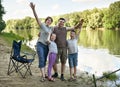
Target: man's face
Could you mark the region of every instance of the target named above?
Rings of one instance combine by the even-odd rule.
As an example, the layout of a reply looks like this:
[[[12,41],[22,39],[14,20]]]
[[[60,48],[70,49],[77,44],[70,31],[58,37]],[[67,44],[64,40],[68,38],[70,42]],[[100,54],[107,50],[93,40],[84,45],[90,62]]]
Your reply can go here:
[[[65,23],[65,20],[59,20],[58,22],[58,26],[61,27],[63,27]]]

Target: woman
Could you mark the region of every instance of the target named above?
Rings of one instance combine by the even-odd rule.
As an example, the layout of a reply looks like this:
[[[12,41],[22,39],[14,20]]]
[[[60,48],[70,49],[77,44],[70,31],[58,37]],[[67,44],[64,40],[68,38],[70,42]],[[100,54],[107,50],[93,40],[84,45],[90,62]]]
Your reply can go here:
[[[32,10],[34,15],[37,22],[40,27],[40,35],[37,42],[37,50],[39,61],[39,66],[42,76],[42,77],[41,81],[45,81],[45,69],[46,63],[48,52],[48,47],[46,42],[49,34],[50,33],[52,32],[52,27],[50,27],[50,26],[53,21],[54,20],[50,17],[48,17],[45,19],[45,23],[41,23],[41,21],[38,17],[35,10],[35,3],[34,5],[31,1],[30,6]]]

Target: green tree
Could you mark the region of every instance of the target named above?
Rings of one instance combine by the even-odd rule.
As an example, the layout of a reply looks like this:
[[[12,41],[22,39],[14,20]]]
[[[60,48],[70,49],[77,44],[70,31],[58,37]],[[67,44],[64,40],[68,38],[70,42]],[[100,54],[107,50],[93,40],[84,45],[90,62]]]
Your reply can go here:
[[[110,4],[108,11],[107,10],[104,18],[105,24],[104,22],[104,27],[110,29],[116,29],[114,28],[120,29],[120,1],[116,1],[118,2],[113,2],[115,3]]]
[[[2,19],[3,15],[4,13],[5,15],[4,7],[2,5],[1,0],[0,1],[0,34],[1,32],[5,27],[6,25],[4,20]]]

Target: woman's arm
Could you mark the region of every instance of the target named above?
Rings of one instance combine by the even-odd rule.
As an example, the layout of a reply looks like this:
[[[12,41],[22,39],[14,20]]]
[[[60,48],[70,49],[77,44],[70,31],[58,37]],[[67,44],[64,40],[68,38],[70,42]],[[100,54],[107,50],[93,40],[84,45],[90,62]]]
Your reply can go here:
[[[39,26],[41,25],[41,21],[39,19],[35,10],[35,3],[34,5],[31,1],[30,3],[30,6],[32,10],[36,20]]]

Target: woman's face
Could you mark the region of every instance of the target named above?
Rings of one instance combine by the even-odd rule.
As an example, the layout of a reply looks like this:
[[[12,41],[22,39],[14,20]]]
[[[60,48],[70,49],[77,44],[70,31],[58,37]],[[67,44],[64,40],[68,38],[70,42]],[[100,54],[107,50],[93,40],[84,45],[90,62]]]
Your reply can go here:
[[[47,24],[45,25],[49,25],[47,26],[51,25],[52,21],[49,17],[48,21],[47,19],[45,23]]]

